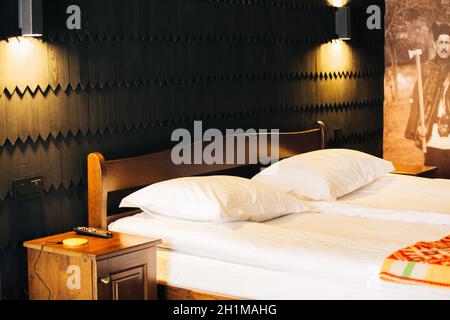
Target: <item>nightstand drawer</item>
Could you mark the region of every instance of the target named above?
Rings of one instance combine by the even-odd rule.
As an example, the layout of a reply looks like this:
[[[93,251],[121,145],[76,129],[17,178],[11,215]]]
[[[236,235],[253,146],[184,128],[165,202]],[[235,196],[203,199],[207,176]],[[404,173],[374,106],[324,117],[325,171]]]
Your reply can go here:
[[[156,248],[149,248],[99,261],[97,263],[97,278],[98,300],[139,300],[156,299],[156,287],[154,279],[156,279],[156,268],[152,257],[156,255]]]
[[[147,265],[143,265],[132,269],[120,271],[101,278],[98,281],[98,300],[146,300],[148,295],[145,284],[147,281],[146,271]]]

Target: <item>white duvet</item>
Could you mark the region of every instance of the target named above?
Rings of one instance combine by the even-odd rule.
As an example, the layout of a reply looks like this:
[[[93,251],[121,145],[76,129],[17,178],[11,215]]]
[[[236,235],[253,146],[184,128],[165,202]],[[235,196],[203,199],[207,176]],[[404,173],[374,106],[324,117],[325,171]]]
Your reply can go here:
[[[241,294],[239,290],[224,283],[215,292],[251,298],[326,298],[367,299],[376,298],[399,299],[450,299],[450,290],[390,284],[377,280],[377,273],[383,261],[390,253],[419,241],[431,241],[440,239],[450,234],[450,207],[448,201],[450,186],[446,181],[422,179],[388,175],[370,186],[336,202],[321,202],[317,208],[323,211],[290,215],[264,223],[241,222],[225,224],[199,223],[166,218],[144,213],[119,220],[109,226],[112,231],[162,238],[164,247],[187,256],[197,257],[206,261],[227,263],[236,267],[240,265],[249,270],[267,270],[266,276],[272,274],[285,279],[295,279],[295,288],[286,283],[276,287],[277,279],[267,280],[275,285],[262,293],[257,282],[253,291],[247,291],[251,296]],[[403,195],[402,201],[408,200],[414,210],[404,203],[394,201],[399,195]],[[185,269],[184,276],[196,275],[195,269]],[[421,187],[428,188],[420,194]],[[422,200],[417,200],[419,192]],[[206,290],[199,285],[197,289]]]
[[[386,220],[410,222],[419,222],[437,224],[450,225],[450,180],[440,179],[430,179],[399,175],[389,174],[363,188],[341,198],[337,201],[309,202],[313,210],[326,213],[361,217]]]

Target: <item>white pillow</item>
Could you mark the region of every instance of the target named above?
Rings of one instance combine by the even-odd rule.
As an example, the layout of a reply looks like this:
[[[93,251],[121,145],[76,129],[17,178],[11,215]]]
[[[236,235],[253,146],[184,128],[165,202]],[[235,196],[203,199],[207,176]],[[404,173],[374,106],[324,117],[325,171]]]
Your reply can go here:
[[[300,199],[309,200],[335,200],[340,197],[352,192],[395,170],[392,163],[376,157],[357,151],[345,149],[327,149],[303,154],[286,159],[273,165],[255,176],[252,180],[264,183],[279,190],[290,194]]]
[[[144,212],[155,213],[166,216],[193,221],[214,222],[248,221],[261,222],[273,219],[287,214],[308,211],[308,207],[293,197],[282,193],[266,185],[247,179],[230,176],[210,176],[208,177],[192,177],[175,179],[162,182],[149,186],[134,193],[122,200],[120,207],[139,208]]]

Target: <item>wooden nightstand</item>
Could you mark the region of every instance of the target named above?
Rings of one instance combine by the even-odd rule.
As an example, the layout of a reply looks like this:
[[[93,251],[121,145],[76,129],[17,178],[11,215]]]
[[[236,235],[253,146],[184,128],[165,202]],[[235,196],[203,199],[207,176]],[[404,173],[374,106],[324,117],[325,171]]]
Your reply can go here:
[[[28,249],[28,267],[29,299],[34,300],[63,300],[145,300],[156,299],[156,246],[162,242],[160,240],[117,233],[110,239],[97,238],[78,235],[72,232],[26,242],[23,245]],[[49,244],[61,241],[69,238],[77,238],[88,239],[89,243],[81,247],[75,248],[67,247],[61,244]]]
[[[392,173],[397,174],[408,175],[413,176],[431,178],[435,178],[436,176],[437,171],[437,167],[430,166],[410,165],[402,164],[398,164],[394,163],[394,167],[397,169]]]

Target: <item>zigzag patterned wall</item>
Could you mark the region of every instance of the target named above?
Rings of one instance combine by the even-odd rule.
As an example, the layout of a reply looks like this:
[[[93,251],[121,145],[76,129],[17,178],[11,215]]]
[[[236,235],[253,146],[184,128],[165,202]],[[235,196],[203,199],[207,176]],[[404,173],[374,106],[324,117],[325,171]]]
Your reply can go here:
[[[383,109],[384,41],[383,32],[370,32],[363,28],[354,27],[352,39],[349,43],[330,43],[334,35],[334,10],[324,1],[210,0],[44,0],[45,34],[43,39],[17,39],[9,36],[18,31],[4,20],[0,24],[0,133],[0,272],[3,297],[23,297],[26,284],[24,250],[20,249],[22,241],[44,235],[61,232],[86,223],[86,155],[93,151],[101,151],[109,158],[140,155],[170,146],[170,134],[177,127],[191,127],[194,120],[203,119],[205,127],[228,128],[279,128],[283,130],[307,129],[318,119],[325,120],[330,129],[328,138],[331,144],[352,147],[380,155],[382,148]],[[20,201],[13,199],[12,180],[37,174],[44,175],[44,197]],[[82,9],[83,28],[78,32],[65,29],[66,7],[77,3]],[[363,26],[365,22],[364,0],[351,2],[353,9],[353,24]],[[0,8],[4,10],[15,10],[15,1],[5,0]],[[333,138],[333,128],[343,128],[343,135],[339,141]]]

